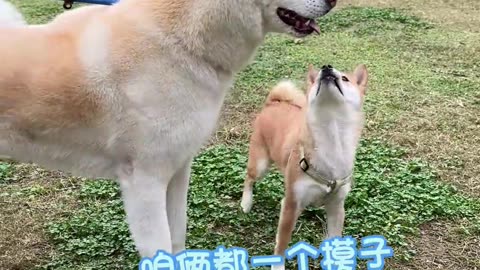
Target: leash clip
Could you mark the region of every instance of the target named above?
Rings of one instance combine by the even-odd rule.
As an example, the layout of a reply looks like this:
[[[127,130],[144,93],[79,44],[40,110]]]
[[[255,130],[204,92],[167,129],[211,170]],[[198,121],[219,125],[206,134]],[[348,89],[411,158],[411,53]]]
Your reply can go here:
[[[63,5],[64,9],[67,9],[68,10],[72,8],[74,1],[75,0],[64,0],[64,4]]]
[[[327,186],[331,188],[331,189],[330,193],[331,192],[335,191],[337,185],[337,181],[328,181],[328,182]]]

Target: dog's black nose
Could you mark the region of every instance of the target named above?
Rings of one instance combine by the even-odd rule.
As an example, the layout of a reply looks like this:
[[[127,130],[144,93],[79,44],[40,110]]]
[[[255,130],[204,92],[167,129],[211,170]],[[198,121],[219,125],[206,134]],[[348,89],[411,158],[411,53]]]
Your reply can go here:
[[[321,70],[321,73],[320,80],[327,80],[331,81],[336,80],[336,76],[333,67],[330,65],[324,65]]]
[[[324,65],[322,68],[322,70],[330,70],[334,68],[330,65]]]

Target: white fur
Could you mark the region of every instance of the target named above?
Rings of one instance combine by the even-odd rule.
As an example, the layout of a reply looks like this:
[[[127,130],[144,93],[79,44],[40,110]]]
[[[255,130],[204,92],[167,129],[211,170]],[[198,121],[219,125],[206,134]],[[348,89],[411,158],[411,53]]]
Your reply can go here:
[[[265,173],[269,166],[269,160],[267,159],[258,159],[257,162],[257,175],[258,177],[262,177]]]
[[[241,206],[244,213],[248,213],[250,212],[253,205],[253,190],[250,188],[245,188],[244,186],[244,188],[241,201]]]
[[[88,23],[92,26],[86,28],[86,30],[81,35],[78,55],[87,73],[87,76],[93,81],[99,81],[107,77],[110,69],[109,63],[110,63],[108,58],[110,53],[108,47],[111,37],[110,29],[102,21],[94,20]]]
[[[241,206],[243,210],[244,213],[249,213],[252,207],[253,203],[253,188],[247,180],[247,184],[244,187],[243,193],[241,201]],[[256,166],[257,172],[257,178],[259,178],[263,177],[269,166],[269,160],[267,159],[258,159]]]
[[[317,96],[318,82],[314,84],[309,96],[310,105],[307,114],[307,124],[313,138],[314,150],[309,160],[312,166],[321,173],[325,178],[333,180],[342,179],[352,174],[356,150],[363,122],[363,115],[361,111],[361,99],[360,92],[350,83],[344,82],[340,79],[338,83],[343,92],[343,96],[335,85],[322,82]],[[301,208],[313,203],[318,206],[325,205],[327,216],[328,237],[340,236],[343,228],[344,210],[344,202],[351,187],[350,182],[340,188],[336,193],[328,194],[331,190],[327,186],[319,184],[306,175],[296,183],[295,189],[296,195],[301,201]],[[341,78],[343,74],[335,69],[336,77]]]
[[[21,26],[26,24],[26,23],[21,13],[16,10],[16,9],[11,3],[4,0],[0,0],[0,27],[8,27]]]
[[[215,129],[225,95],[232,83],[235,74],[247,65],[268,32],[286,32],[296,35],[291,28],[280,21],[275,11],[280,6],[295,10],[304,16],[316,16],[325,14],[328,10],[326,0],[316,0],[317,5],[313,5],[311,0],[240,0],[192,0],[185,15],[178,20],[183,22],[173,34],[155,24],[147,25],[136,22],[144,10],[139,9],[138,0],[123,0],[107,9],[111,18],[128,18],[137,35],[147,36],[150,43],[141,45],[155,50],[149,51],[149,55],[125,69],[121,75],[113,73],[117,65],[112,62],[115,55],[111,50],[113,31],[96,19],[103,14],[101,9],[95,9],[97,14],[84,23],[88,26],[79,34],[79,51],[75,52],[81,60],[90,85],[89,90],[96,94],[106,114],[100,120],[102,124],[95,128],[59,130],[55,132],[55,136],[30,141],[7,129],[0,131],[0,154],[6,154],[20,161],[32,161],[51,169],[59,169],[88,177],[105,177],[119,179],[130,229],[137,248],[142,256],[152,256],[159,250],[176,253],[185,248],[187,193],[191,161]],[[70,14],[64,13],[53,24],[68,23]],[[79,14],[88,8],[80,8],[70,13]],[[8,11],[5,7],[0,7],[0,17]],[[135,56],[121,55],[127,60]]]

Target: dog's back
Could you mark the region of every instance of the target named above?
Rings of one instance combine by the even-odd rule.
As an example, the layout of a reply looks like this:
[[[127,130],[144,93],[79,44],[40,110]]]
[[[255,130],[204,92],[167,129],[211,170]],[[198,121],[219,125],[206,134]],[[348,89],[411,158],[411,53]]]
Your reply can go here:
[[[276,85],[270,92],[266,100],[264,107],[255,120],[253,126],[253,132],[250,139],[249,154],[247,169],[247,175],[241,203],[244,212],[249,212],[252,205],[252,195],[253,183],[264,175],[269,168],[272,161],[283,172],[287,164],[290,151],[295,145],[296,142],[299,138],[304,121],[305,109],[307,102],[306,95],[301,91],[290,81],[283,81]]]
[[[259,164],[258,159],[272,161],[282,170],[286,165],[291,148],[295,145],[304,122],[304,113],[307,102],[305,93],[300,90],[290,81],[285,81],[278,84],[272,89],[267,98],[264,107],[255,120],[253,127],[253,132],[250,143],[250,156],[252,163]]]

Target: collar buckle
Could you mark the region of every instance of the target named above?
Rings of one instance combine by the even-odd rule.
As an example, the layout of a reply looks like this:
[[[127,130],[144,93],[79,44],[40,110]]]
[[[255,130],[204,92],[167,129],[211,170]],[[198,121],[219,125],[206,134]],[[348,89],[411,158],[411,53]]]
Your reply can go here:
[[[299,163],[300,168],[305,172],[307,172],[308,171],[310,167],[308,163],[305,158],[302,158]]]

